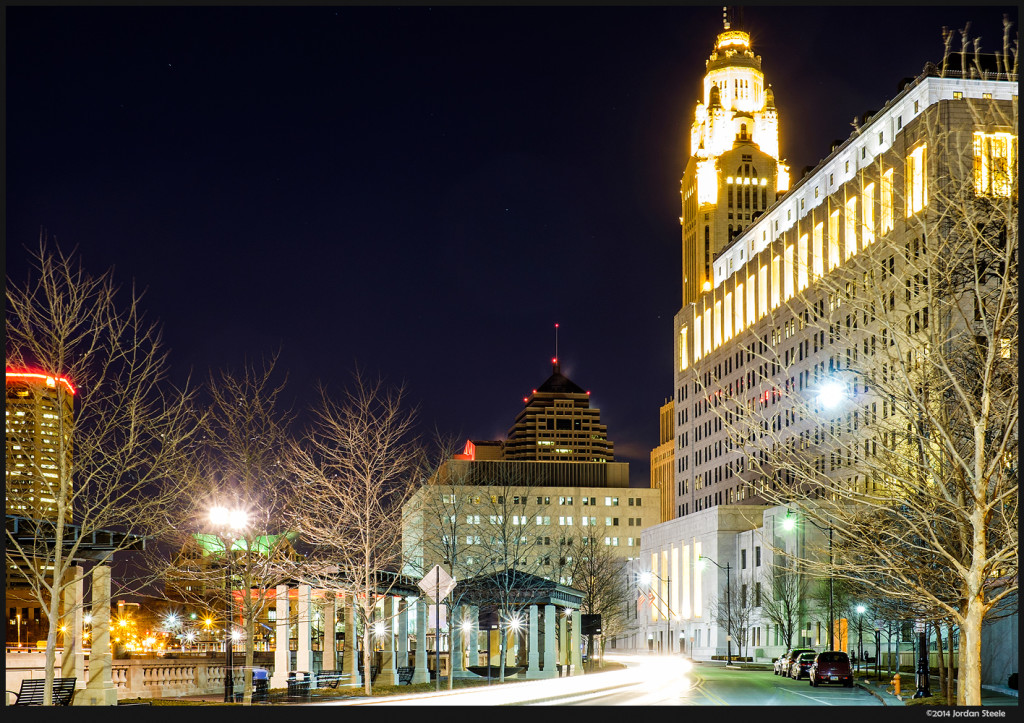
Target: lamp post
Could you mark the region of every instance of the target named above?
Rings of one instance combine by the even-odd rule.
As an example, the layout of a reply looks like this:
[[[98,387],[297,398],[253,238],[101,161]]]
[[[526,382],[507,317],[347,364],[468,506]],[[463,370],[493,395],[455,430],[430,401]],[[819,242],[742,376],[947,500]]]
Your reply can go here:
[[[223,507],[218,506],[212,508],[209,513],[209,518],[218,536],[224,543],[226,559],[225,572],[226,611],[225,632],[225,658],[224,702],[231,702],[234,696],[233,665],[233,647],[232,624],[233,620],[231,575],[232,557],[231,545],[236,536],[247,527],[248,515],[244,510],[229,510]]]
[[[823,532],[827,531],[829,539],[829,575],[828,579],[829,585],[828,631],[828,636],[829,640],[828,647],[830,651],[834,649],[834,587],[833,583],[834,577],[832,569],[833,559],[833,529],[830,525],[823,527],[812,520],[805,517],[804,519],[818,529]],[[795,527],[795,517],[791,510],[787,510],[787,514],[783,521],[783,528],[788,531]]]
[[[666,598],[665,603],[666,613],[665,617],[666,621],[666,638],[669,650],[667,652],[672,653],[671,617],[672,613],[670,606],[671,594],[671,583],[670,578],[662,578],[658,575],[649,571],[640,572],[639,581],[642,585],[650,586],[652,577],[666,584]],[[659,601],[662,596],[658,595]]]
[[[874,625],[875,641],[875,658],[876,678],[877,682],[881,680],[880,675],[880,621],[876,620]]]
[[[732,620],[731,615],[731,601],[730,562],[725,563],[724,568],[712,559],[705,556],[698,556],[698,562],[709,561],[717,567],[726,571],[727,581],[726,601],[727,607],[727,666],[731,665]]]
[[[857,671],[859,672],[862,663],[864,659],[863,646],[863,633],[862,624],[863,614],[865,611],[865,606],[861,604],[856,606],[856,611],[858,614],[858,658]]]

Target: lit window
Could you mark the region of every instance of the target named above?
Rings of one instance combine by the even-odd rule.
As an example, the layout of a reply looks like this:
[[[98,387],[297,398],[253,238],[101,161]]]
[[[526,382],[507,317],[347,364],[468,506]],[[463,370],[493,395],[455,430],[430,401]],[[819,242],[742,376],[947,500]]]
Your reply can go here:
[[[823,226],[823,223],[817,223],[813,229],[812,250],[812,276],[815,278],[821,277],[824,272]]]
[[[927,179],[925,169],[927,157],[926,152],[926,145],[921,145],[908,155],[906,161],[906,195],[907,203],[906,216],[911,216],[921,211],[928,203]]]
[[[721,346],[723,339],[722,316],[722,302],[719,300],[714,302],[714,328],[713,337],[714,347],[717,348]]]
[[[893,229],[893,169],[887,169],[882,176],[880,196],[881,208],[881,233],[884,234]]]
[[[732,292],[726,292],[723,304],[723,340],[728,340],[732,338],[732,328],[733,324],[732,319]]]
[[[793,245],[790,244],[785,247],[784,253],[783,280],[783,297],[785,301],[792,297],[794,292],[793,285],[794,274],[793,263]]]
[[[755,295],[756,291],[754,281],[752,277],[748,277],[747,286],[746,313],[745,315],[746,325],[753,324],[756,319]]]
[[[688,368],[688,347],[687,342],[688,328],[684,326],[680,331],[679,350],[679,370],[682,371]]]
[[[808,285],[807,261],[808,245],[808,235],[804,234],[798,239],[797,254],[797,288],[801,290],[805,289]]]
[[[863,230],[862,243],[865,247],[873,243],[875,239],[874,220],[874,197],[875,183],[870,183],[865,186],[863,193],[862,208],[862,224]]]
[[[704,331],[704,349],[709,352],[713,349],[712,344],[712,332],[711,309],[706,307],[703,313]]]
[[[702,343],[702,320],[700,315],[695,315],[694,322],[694,337],[693,341],[694,345],[693,356],[694,361],[700,359],[703,354]]]
[[[839,265],[839,211],[838,209],[829,216],[828,241],[828,269],[831,270]]]
[[[1010,195],[1011,187],[1009,170],[1016,162],[1014,155],[1015,145],[1013,136],[1008,133],[995,133],[989,134],[977,132],[974,135],[974,183],[976,193],[980,195],[1006,197]]]
[[[767,265],[761,265],[758,275],[759,301],[759,311],[758,318],[762,318],[767,313],[768,309],[767,276]]]
[[[857,253],[858,248],[857,233],[857,200],[855,196],[847,200],[845,207],[845,258],[848,259]]]
[[[737,334],[745,328],[744,315],[744,284],[741,282],[737,282],[735,297],[735,333]]]
[[[771,297],[771,308],[774,309],[778,307],[780,302],[780,289],[781,261],[780,256],[775,255],[772,262]]]

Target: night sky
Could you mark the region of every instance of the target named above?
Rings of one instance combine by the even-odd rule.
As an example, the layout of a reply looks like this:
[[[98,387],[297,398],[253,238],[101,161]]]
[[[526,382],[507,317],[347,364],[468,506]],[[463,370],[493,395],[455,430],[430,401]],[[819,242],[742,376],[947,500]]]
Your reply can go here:
[[[6,257],[8,278],[25,278],[25,247],[34,248],[42,226],[65,249],[77,247],[87,268],[97,272],[116,265],[117,279],[147,288],[146,309],[162,321],[176,379],[280,351],[296,406],[311,402],[318,379],[338,388],[356,365],[407,387],[428,438],[435,428],[460,438],[504,438],[526,395],[550,375],[557,323],[561,370],[593,395],[620,461],[631,462],[632,485],[647,486],[650,450],[658,443],[658,408],[672,393],[672,319],[680,304],[680,181],[689,151],[688,135],[707,57],[722,26],[720,6],[676,7],[9,7],[4,19],[6,55]],[[962,28],[968,20],[988,51],[1001,47],[1003,13],[1017,19],[1016,7],[747,7],[743,19],[776,99],[782,132],[779,145],[795,176],[827,155],[832,141],[850,136],[852,119],[894,97],[900,81],[942,57],[941,27]]]

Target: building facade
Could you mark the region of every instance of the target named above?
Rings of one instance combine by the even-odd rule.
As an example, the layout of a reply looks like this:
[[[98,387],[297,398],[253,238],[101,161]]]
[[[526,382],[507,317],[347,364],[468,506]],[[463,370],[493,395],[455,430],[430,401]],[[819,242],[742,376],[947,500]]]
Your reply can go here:
[[[711,165],[709,148],[720,149],[703,129],[715,101],[722,102],[706,84],[705,111],[699,107],[683,194],[683,304],[674,321],[674,519],[644,531],[637,573],[651,574],[651,588],[639,591],[643,638],[649,650],[685,651],[697,658],[724,656],[729,646],[718,617],[707,612],[722,598],[728,580],[753,592],[773,567],[772,550],[795,558],[820,556],[825,548],[819,531],[807,524],[794,539],[777,536],[786,508],[768,506],[766,493],[778,483],[800,480],[801,464],[824,498],[831,483],[872,494],[880,480],[862,473],[880,449],[896,449],[898,431],[910,422],[875,385],[891,371],[892,355],[885,352],[896,345],[910,362],[928,346],[929,315],[922,270],[931,251],[923,225],[940,214],[932,206],[940,190],[963,178],[975,198],[1015,196],[1017,76],[947,73],[930,64],[879,111],[866,114],[855,132],[776,200],[751,208],[751,219],[739,218],[735,192],[729,219],[729,180],[736,190],[740,166],[728,159],[724,201],[720,165]],[[847,620],[835,632],[832,644],[849,650],[853,621],[805,602],[800,610],[795,643],[829,645],[828,622]],[[772,659],[786,649],[764,606],[754,606],[731,650],[736,655],[742,639],[755,659]],[[753,73],[746,40],[727,29],[716,42],[717,62],[739,57]],[[831,412],[820,396],[831,383],[840,386],[845,404]],[[884,327],[868,300],[877,301],[878,316],[906,321],[898,335]],[[752,155],[751,162],[769,189],[772,178]],[[786,190],[781,167],[775,166],[776,189]],[[701,194],[702,168],[714,193]],[[728,137],[736,145],[758,140],[739,138],[733,129]],[[751,102],[757,103],[756,82],[750,82]],[[701,566],[701,555],[719,564]],[[707,159],[698,156],[703,142]]]

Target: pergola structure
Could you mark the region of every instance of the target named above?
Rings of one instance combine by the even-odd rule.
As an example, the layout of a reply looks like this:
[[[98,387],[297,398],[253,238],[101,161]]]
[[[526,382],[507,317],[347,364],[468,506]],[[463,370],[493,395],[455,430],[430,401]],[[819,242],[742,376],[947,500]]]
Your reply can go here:
[[[69,617],[63,637],[64,643],[60,676],[76,678],[75,705],[117,705],[117,693],[112,677],[112,653],[110,643],[111,580],[110,565],[112,556],[115,552],[145,549],[145,536],[108,530],[93,530],[83,534],[82,525],[66,524],[62,528],[62,546],[67,554],[73,550],[73,560],[77,563],[94,562],[91,572],[91,638],[88,683],[85,674],[85,654],[83,646],[84,618],[84,572],[82,564],[72,565],[63,589],[62,608]],[[7,515],[5,520],[7,539],[27,549],[52,551],[56,544],[56,526],[50,521]]]
[[[491,666],[500,663],[497,636],[507,635],[506,667],[525,668],[525,678],[556,678],[560,665],[576,674],[582,673],[580,607],[584,594],[578,590],[532,575],[515,571],[515,585],[510,587],[507,572],[475,578],[459,584],[454,592],[451,673],[455,677],[473,676],[469,669],[488,646],[480,647],[480,632],[490,637]],[[285,687],[289,677],[300,671],[313,673],[313,604],[316,597],[322,605],[325,640],[321,670],[341,670],[350,674],[346,685],[359,686],[357,644],[354,644],[355,612],[350,593],[338,591],[351,588],[338,578],[336,588],[322,575],[316,581],[299,579],[277,586],[275,660],[271,688]],[[398,667],[413,666],[412,684],[430,681],[427,644],[428,602],[413,577],[378,572],[385,636],[373,636],[383,647],[376,682],[387,686],[398,683]],[[346,631],[346,644],[339,666],[333,636],[340,608]],[[296,606],[297,648],[293,666],[289,647],[292,604]],[[497,613],[498,629],[480,631],[478,621],[489,613]],[[415,650],[410,650],[410,627],[415,629]],[[514,615],[520,619],[518,627],[507,624]],[[471,622],[469,635],[462,623]]]

